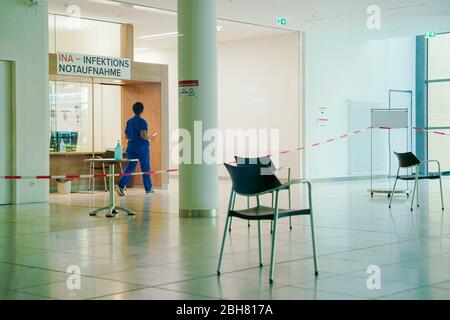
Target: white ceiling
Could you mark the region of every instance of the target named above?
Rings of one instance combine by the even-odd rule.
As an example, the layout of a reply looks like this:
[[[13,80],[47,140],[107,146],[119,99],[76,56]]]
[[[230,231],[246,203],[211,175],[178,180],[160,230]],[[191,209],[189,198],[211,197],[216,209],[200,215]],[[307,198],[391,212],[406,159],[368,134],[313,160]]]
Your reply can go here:
[[[288,28],[305,31],[320,31],[334,33],[351,33],[356,36],[371,37],[394,37],[400,35],[407,35],[420,34],[430,30],[442,32],[450,29],[450,0],[319,0],[216,0],[218,4],[218,18],[242,21],[270,26],[276,26],[276,20],[278,16],[284,16],[288,18]],[[382,9],[382,29],[374,31],[368,30],[366,26],[368,15],[365,10],[374,3]],[[177,0],[115,0],[113,1],[147,5],[176,11]]]
[[[75,5],[79,7],[81,17],[123,23],[129,23],[134,25],[135,39],[135,47],[138,50],[153,50],[174,47],[178,44],[176,36],[162,39],[139,39],[143,36],[156,35],[169,33],[173,33],[177,31],[177,18],[176,13],[170,12],[148,10],[146,7],[136,7],[107,0],[71,0],[67,2],[59,0],[49,0],[49,12],[58,14],[69,15],[75,14],[71,6]],[[218,33],[220,42],[285,34],[291,33],[292,31],[261,26],[219,20],[218,25],[222,30]]]
[[[450,0],[294,0],[216,0],[218,4],[218,18],[271,27],[281,28],[277,24],[277,17],[282,16],[286,17],[288,21],[286,29],[310,32],[325,32],[335,36],[344,37],[359,37],[367,39],[386,38],[408,35],[422,34],[428,31],[442,32],[450,30]],[[49,7],[51,12],[65,13],[68,4],[76,4],[80,6],[82,16],[135,24],[136,36],[172,32],[176,31],[176,15],[164,14],[141,10],[131,9],[132,5],[137,4],[176,12],[177,0],[66,0],[49,0]],[[267,36],[280,31],[269,28],[264,28],[221,21],[225,28],[224,32],[219,33],[220,41],[262,36]],[[368,6],[375,4],[381,8],[381,30],[369,30],[365,24],[369,16],[367,12]],[[163,40],[148,40],[144,42],[137,40],[136,47],[149,46],[154,48],[172,46],[176,44],[176,38]]]

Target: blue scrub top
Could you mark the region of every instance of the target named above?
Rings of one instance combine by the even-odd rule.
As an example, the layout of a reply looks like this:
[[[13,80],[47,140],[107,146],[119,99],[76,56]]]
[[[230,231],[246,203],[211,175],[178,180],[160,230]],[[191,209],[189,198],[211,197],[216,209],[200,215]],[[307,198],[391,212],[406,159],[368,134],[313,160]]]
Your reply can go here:
[[[149,146],[149,141],[141,138],[140,133],[142,130],[148,131],[148,123],[144,119],[139,116],[135,116],[128,120],[125,131],[128,137],[128,150],[137,150],[144,146]]]

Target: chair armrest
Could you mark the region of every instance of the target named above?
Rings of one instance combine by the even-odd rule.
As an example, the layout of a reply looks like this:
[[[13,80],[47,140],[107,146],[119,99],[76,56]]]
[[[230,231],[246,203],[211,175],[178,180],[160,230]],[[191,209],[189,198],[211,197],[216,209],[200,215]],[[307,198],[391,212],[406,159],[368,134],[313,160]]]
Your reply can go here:
[[[306,183],[308,186],[308,192],[309,206],[312,211],[312,184],[310,180],[308,179],[294,179],[292,180],[291,180],[274,189],[273,191],[278,191],[283,188],[296,184]]]
[[[311,193],[311,181],[307,179],[293,179],[283,184],[278,187],[273,189],[272,192],[274,191],[278,191],[283,188],[288,187],[295,184],[305,183],[308,184],[309,193]]]
[[[278,168],[274,171],[278,172],[276,171],[288,170],[291,168],[287,166],[282,166]]]
[[[291,168],[287,166],[282,166],[280,167],[276,170],[274,171],[277,172],[284,170],[287,170],[288,172],[288,181],[291,181]]]
[[[437,160],[424,160],[420,162],[419,166],[424,165],[422,164],[433,163],[437,163],[439,175],[441,175],[441,169],[440,162]]]

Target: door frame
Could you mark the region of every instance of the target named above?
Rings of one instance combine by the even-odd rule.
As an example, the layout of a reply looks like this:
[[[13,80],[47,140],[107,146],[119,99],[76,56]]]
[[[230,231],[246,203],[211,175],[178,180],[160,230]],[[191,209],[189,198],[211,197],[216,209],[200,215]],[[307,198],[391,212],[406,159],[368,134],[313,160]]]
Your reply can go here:
[[[10,83],[11,87],[10,109],[10,134],[11,132],[10,141],[10,170],[9,175],[15,175],[15,151],[16,153],[15,144],[15,133],[16,127],[15,123],[16,115],[15,107],[16,103],[16,94],[15,96],[16,88],[16,61],[8,58],[4,58],[0,56],[0,61],[4,62],[9,63],[10,67]],[[15,194],[16,196],[16,184],[14,181],[10,181],[10,196],[9,203],[1,204],[2,205],[9,205],[14,204]]]

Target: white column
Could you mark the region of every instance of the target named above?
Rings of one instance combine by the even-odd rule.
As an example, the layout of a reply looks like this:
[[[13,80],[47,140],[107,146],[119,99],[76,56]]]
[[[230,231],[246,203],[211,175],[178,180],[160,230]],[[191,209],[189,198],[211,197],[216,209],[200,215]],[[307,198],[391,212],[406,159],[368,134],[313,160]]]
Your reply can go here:
[[[218,205],[218,164],[205,164],[203,157],[199,157],[210,142],[204,142],[198,131],[200,124],[203,132],[209,129],[216,129],[218,125],[217,80],[217,39],[216,0],[178,0],[178,24],[179,38],[178,42],[179,88],[179,128],[189,131],[191,136],[191,163],[179,164],[179,208],[180,216],[189,217],[208,217],[215,216]],[[195,125],[198,130],[193,130]]]

